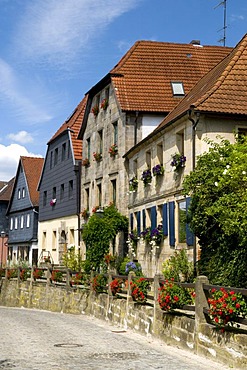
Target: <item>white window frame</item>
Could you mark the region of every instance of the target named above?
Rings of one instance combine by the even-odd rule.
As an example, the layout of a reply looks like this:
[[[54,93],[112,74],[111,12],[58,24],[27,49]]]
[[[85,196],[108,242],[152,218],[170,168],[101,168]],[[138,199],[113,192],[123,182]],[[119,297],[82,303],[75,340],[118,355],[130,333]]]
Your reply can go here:
[[[15,229],[18,229],[18,217],[15,217]]]
[[[26,223],[26,227],[29,228],[30,226],[30,214],[27,214]]]
[[[21,215],[21,219],[20,228],[23,229],[24,225],[24,215]]]

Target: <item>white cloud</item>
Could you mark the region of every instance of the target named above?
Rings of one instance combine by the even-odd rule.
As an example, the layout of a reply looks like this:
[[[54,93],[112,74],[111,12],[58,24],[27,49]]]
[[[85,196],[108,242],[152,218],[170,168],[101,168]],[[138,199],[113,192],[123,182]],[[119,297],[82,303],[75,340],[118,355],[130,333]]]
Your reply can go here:
[[[19,162],[20,156],[42,157],[41,155],[37,154],[29,153],[25,147],[17,144],[12,144],[8,146],[3,146],[5,145],[0,144],[0,180],[3,181],[8,181],[13,177],[16,175],[17,166]]]
[[[43,63],[46,62],[55,67],[60,66],[64,67],[68,64],[75,60],[76,56],[81,52],[82,48],[87,47],[92,39],[96,37],[112,22],[118,17],[137,6],[143,0],[126,0],[122,1],[116,0],[59,0],[36,0],[36,2],[30,2],[23,16],[17,32],[18,36],[17,44],[21,47],[21,53],[26,57],[38,60]]]
[[[46,122],[52,118],[29,98],[28,98],[27,94],[23,92],[23,87],[20,87],[20,82],[16,76],[14,71],[4,60],[0,58],[0,102],[3,101],[5,106],[6,103],[11,107],[13,116],[28,123],[35,123]]]
[[[15,134],[13,133],[7,135],[8,138],[16,142],[18,142],[22,144],[30,143],[33,142],[33,138],[31,134],[25,131],[20,131]]]

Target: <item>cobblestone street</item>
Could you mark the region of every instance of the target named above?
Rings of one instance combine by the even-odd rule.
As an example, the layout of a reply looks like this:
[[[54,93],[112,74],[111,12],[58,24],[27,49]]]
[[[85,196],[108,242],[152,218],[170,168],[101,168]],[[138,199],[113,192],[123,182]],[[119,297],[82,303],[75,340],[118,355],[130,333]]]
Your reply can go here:
[[[74,315],[34,310],[15,308],[0,307],[0,331],[1,335],[0,350],[0,369],[31,370],[67,370],[74,369],[97,370],[101,369],[108,370],[150,370],[154,369],[173,370],[191,370],[228,369],[223,366],[175,348],[168,346],[161,342],[149,337],[144,337],[129,330],[125,331],[106,322],[82,315]]]

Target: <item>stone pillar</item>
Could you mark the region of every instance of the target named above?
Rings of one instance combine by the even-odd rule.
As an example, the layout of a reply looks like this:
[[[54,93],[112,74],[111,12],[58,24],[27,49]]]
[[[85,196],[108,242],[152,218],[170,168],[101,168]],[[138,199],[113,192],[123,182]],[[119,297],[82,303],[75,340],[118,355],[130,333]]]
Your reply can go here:
[[[157,323],[158,312],[160,311],[160,307],[158,301],[158,297],[160,285],[160,279],[164,279],[164,276],[160,274],[156,274],[154,277],[154,303],[153,320],[153,333],[156,334],[157,334],[158,330],[158,321]]]
[[[203,284],[209,284],[208,278],[205,276],[199,276],[196,278],[195,287],[195,295],[196,293],[195,300],[195,350],[197,353],[198,349],[198,337],[201,330],[201,326],[207,322],[204,314],[203,309],[209,307],[207,300],[207,298],[203,289]]]

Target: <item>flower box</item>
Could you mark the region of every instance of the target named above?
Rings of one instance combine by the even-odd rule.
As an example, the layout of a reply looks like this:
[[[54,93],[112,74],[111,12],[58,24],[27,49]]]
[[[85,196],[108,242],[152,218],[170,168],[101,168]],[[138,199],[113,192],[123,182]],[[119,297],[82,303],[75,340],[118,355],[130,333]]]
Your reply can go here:
[[[99,111],[99,107],[100,106],[96,105],[94,106],[93,106],[91,111],[94,115],[96,117],[98,115]]]
[[[178,171],[182,168],[185,167],[186,158],[183,154],[177,153],[176,154],[172,156],[172,162],[170,163],[174,170],[174,171]]]
[[[118,153],[118,146],[115,144],[113,144],[109,149],[108,153],[109,153],[111,157],[115,157]]]
[[[50,206],[54,206],[56,203],[56,198],[52,199],[51,198],[50,205]]]
[[[100,162],[102,159],[102,154],[98,152],[94,152],[93,155],[94,159],[96,162]]]
[[[129,182],[129,191],[131,192],[135,192],[137,190],[138,186],[138,181],[136,177],[134,177],[130,179]]]
[[[143,182],[145,187],[149,184],[150,184],[152,180],[152,176],[151,171],[152,170],[148,169],[144,171],[143,172],[141,178],[141,179]]]
[[[164,174],[164,169],[163,165],[159,164],[158,164],[152,168],[153,177],[154,176],[160,176]]]
[[[108,99],[106,99],[106,98],[102,100],[101,104],[101,108],[104,110],[106,110],[109,104]]]
[[[90,165],[90,162],[88,158],[86,158],[82,160],[82,166],[87,167],[91,166]]]

